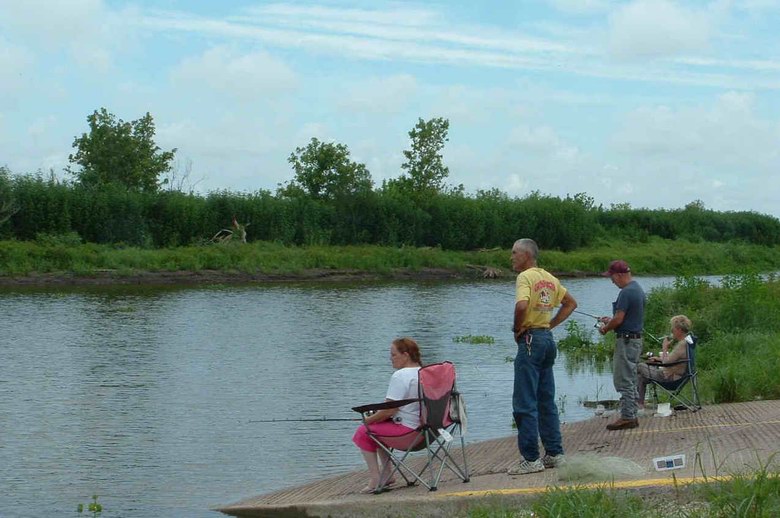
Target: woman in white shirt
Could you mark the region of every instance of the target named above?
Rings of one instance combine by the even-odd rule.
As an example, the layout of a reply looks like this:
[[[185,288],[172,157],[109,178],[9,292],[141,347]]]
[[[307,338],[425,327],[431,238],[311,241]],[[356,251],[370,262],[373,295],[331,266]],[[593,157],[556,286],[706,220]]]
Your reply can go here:
[[[391,467],[386,454],[368,435],[366,428],[367,425],[373,434],[384,436],[401,436],[412,432],[420,425],[419,416],[420,408],[419,403],[412,403],[398,408],[380,410],[365,419],[366,424],[359,427],[353,437],[353,442],[359,447],[369,469],[370,481],[361,492],[370,493],[376,490],[380,481],[380,458],[383,466],[382,475],[386,477]],[[416,342],[410,338],[397,338],[391,343],[390,354],[392,365],[396,370],[391,378],[386,397],[387,402],[408,399],[416,399],[418,395],[418,372],[421,366],[421,360],[419,348]]]

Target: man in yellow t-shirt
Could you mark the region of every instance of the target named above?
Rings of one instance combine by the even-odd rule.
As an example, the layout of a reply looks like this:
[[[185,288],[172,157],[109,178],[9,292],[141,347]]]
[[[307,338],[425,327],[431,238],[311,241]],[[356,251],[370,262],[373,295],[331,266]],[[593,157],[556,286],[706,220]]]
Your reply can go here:
[[[537,266],[538,246],[533,240],[527,238],[515,241],[511,258],[513,269],[519,273],[517,277],[513,332],[518,349],[514,364],[515,372],[513,399],[513,414],[518,430],[518,446],[521,456],[520,463],[507,471],[511,475],[533,473],[560,465],[564,459],[558,411],[555,401],[555,384],[552,366],[557,355],[556,345],[551,330],[565,320],[577,307],[576,301],[552,274]],[[538,442],[540,438],[545,450],[545,456],[540,458]],[[553,316],[554,309],[558,305],[559,309]]]

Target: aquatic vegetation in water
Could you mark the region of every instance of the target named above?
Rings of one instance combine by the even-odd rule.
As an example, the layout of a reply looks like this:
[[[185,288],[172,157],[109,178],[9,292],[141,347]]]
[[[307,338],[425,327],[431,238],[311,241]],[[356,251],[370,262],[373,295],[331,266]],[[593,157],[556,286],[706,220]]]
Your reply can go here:
[[[567,336],[558,341],[558,349],[566,352],[570,355],[582,355],[591,358],[602,358],[611,357],[612,353],[613,347],[603,340],[594,341],[592,337],[592,331],[587,329],[586,327],[574,320],[568,320],[565,325]]]
[[[463,335],[465,336],[453,337],[453,342],[458,343],[481,344],[489,344],[491,345],[495,343],[495,338],[491,336],[487,335]]]
[[[87,505],[87,511],[91,513],[93,517],[97,517],[101,514],[103,509],[102,505],[98,501],[98,495],[93,495],[92,498],[94,500]],[[80,513],[84,512],[84,504],[78,504],[77,508],[77,512]]]

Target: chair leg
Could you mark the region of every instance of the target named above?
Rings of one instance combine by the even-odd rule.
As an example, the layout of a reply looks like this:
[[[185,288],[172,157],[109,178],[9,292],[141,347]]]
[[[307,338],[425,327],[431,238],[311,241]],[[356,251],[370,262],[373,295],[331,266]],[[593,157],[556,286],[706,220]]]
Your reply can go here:
[[[463,482],[465,483],[470,481],[470,475],[466,455],[466,451],[464,438],[462,434],[460,434],[461,445],[461,449],[463,458],[463,462],[465,478],[463,478]]]
[[[698,385],[697,376],[693,374],[691,381],[693,392],[694,402],[696,410],[701,409],[700,396],[699,398]]]

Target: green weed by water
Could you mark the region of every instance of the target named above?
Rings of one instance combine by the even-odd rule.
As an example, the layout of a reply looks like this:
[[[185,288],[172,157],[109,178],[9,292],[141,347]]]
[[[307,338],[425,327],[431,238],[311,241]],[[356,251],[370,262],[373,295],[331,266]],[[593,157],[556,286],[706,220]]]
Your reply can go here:
[[[480,344],[487,344],[491,345],[495,343],[495,338],[491,336],[487,335],[472,335],[468,335],[460,336],[452,338],[453,342],[457,343]]]
[[[558,349],[565,354],[564,366],[569,374],[573,374],[577,372],[593,372],[602,373],[609,368],[614,349],[614,336],[608,335],[597,340],[593,340],[594,331],[572,319],[565,322],[566,336],[558,342]]]
[[[100,516],[103,510],[103,506],[98,501],[98,495],[92,495],[92,502],[87,504],[87,510],[94,517]],[[79,503],[77,507],[77,513],[84,513],[84,504]]]
[[[593,340],[594,331],[581,324],[574,320],[567,320],[565,326],[567,335],[557,343],[559,350],[564,351],[569,355],[574,356],[584,356],[592,358],[608,358],[612,356],[613,348],[614,344],[609,344],[604,340]]]

